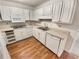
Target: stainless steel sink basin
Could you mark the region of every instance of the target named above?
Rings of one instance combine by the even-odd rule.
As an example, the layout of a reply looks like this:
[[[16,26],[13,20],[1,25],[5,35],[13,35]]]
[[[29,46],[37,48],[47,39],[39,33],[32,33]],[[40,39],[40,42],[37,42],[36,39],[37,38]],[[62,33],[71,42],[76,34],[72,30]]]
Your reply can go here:
[[[40,29],[44,31],[48,31],[50,29],[47,27],[38,27],[38,29]]]

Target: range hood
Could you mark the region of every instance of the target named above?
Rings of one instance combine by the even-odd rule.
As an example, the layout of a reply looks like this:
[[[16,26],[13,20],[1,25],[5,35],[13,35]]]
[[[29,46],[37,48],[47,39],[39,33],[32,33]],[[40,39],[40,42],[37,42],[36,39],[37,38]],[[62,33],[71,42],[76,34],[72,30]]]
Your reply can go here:
[[[39,19],[40,22],[52,22],[52,19]]]

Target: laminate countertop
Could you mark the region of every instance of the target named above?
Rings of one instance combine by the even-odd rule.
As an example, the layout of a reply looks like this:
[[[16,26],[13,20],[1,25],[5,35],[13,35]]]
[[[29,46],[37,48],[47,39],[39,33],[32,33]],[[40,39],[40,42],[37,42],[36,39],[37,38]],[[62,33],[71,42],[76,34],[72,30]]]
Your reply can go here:
[[[58,28],[49,28],[51,29],[46,32],[54,36],[58,36],[56,37],[63,39],[68,37],[70,33],[69,31],[57,29]]]
[[[62,39],[66,38],[70,35],[70,31],[67,30],[62,28],[48,28],[50,29],[46,31],[42,30],[43,31],[47,33],[57,37]],[[37,28],[40,26],[37,26],[32,28],[36,28],[40,30],[42,29]]]
[[[13,28],[1,28],[0,31],[3,31],[14,30]]]

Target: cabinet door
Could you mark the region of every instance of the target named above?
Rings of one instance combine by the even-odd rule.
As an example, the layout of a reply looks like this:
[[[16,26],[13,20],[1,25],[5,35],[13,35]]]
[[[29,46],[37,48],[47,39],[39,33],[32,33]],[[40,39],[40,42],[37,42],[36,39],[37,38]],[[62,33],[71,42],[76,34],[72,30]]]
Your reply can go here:
[[[46,40],[46,46],[52,51],[53,51],[56,55],[58,51],[59,41],[60,39],[56,37],[52,36],[48,34]]]
[[[6,6],[1,6],[0,10],[1,10],[2,19],[5,20],[6,20],[10,21],[11,19],[10,8]]]
[[[38,20],[38,10],[36,10],[38,9],[34,10],[34,20]]]
[[[33,35],[36,39],[36,31],[34,27],[33,30]]]
[[[79,32],[78,32],[74,35],[76,35],[71,47],[71,51],[70,49],[71,53],[72,53],[78,56],[79,56]]]
[[[37,20],[41,18],[43,15],[43,8],[38,8],[40,9],[36,9],[34,13],[35,14],[34,18],[35,16],[35,20],[36,18]]]
[[[23,13],[24,15],[23,17],[25,20],[29,20],[30,15],[28,14],[30,13],[29,9],[24,9]]]
[[[43,8],[40,8],[38,9],[37,10],[38,13],[37,14],[40,19],[43,15]]]
[[[30,11],[29,9],[29,19],[33,20],[37,20],[35,18],[35,11],[31,9]]]
[[[32,28],[30,27],[26,27],[28,28],[23,28],[22,31],[22,35],[23,39],[27,38],[32,36]]]
[[[45,45],[45,38],[46,32],[44,32],[40,30],[40,34],[39,41],[43,44]]]
[[[57,22],[59,21],[61,10],[62,5],[62,1],[60,0],[54,0],[56,1],[53,0],[52,3],[53,1],[52,6],[53,10],[52,17],[52,21]]]
[[[15,37],[17,41],[20,40],[24,39],[23,38],[22,32],[21,29],[15,29],[14,31]]]
[[[62,23],[71,23],[72,21],[72,19],[73,13],[72,13],[74,9],[74,5],[76,4],[74,4],[76,0],[63,0],[63,4],[62,11],[61,15],[60,20]]]
[[[38,29],[34,28],[33,31],[33,35],[38,41],[40,36],[40,31],[39,33]]]
[[[52,5],[50,3],[48,6],[47,4],[44,8],[43,6],[43,18],[47,19],[45,18],[49,19],[52,19]]]

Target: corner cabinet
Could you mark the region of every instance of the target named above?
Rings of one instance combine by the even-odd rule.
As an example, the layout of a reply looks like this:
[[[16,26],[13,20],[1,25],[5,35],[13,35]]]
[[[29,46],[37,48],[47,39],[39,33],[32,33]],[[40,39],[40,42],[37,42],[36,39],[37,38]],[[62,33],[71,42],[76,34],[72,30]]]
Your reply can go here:
[[[39,29],[34,28],[33,31],[33,36],[39,41],[43,44],[45,45],[45,38],[46,32],[43,31]]]
[[[62,23],[72,23],[74,15],[77,2],[77,0],[64,0],[61,2],[63,2],[61,14],[60,21]]]

